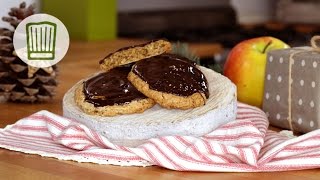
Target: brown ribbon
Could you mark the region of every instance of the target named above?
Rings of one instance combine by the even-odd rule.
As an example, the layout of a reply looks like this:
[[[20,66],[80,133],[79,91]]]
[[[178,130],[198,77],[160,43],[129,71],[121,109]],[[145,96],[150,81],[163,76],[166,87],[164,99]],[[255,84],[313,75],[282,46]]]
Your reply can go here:
[[[289,90],[288,88],[288,120],[287,118],[289,125],[289,127],[291,131],[294,131],[292,121],[292,99],[291,97],[292,93],[292,89],[291,87],[293,79],[292,78],[292,66],[294,61],[293,56],[298,53],[303,52],[301,51],[297,51],[297,52],[290,54],[289,59],[289,79],[288,84],[289,82],[288,86]]]
[[[288,119],[289,127],[291,131],[294,131],[293,123],[292,118],[292,97],[291,99],[292,93],[292,89],[291,85],[293,80],[292,77],[292,66],[294,63],[294,61],[293,56],[300,53],[308,51],[311,52],[313,51],[320,52],[320,46],[316,45],[319,44],[320,44],[320,36],[313,36],[310,41],[312,49],[310,50],[303,50],[297,51],[291,54],[290,53],[289,60],[289,81],[288,98]],[[319,43],[316,42],[319,41]]]
[[[312,37],[310,43],[311,41],[311,47],[312,47],[314,51],[320,52],[320,46],[316,45],[319,44],[320,44],[320,42],[318,44],[317,41],[320,41],[320,37],[320,36],[316,35],[318,36],[314,36]]]

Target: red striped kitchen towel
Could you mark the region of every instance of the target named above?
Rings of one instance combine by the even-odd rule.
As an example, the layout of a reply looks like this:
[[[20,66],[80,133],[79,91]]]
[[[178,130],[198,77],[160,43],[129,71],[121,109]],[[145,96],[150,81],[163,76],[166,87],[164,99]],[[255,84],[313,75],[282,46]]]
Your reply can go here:
[[[269,171],[280,171],[315,168],[320,167],[320,129],[298,137],[288,137],[272,131],[267,130],[268,124],[267,118],[263,112],[257,108],[239,103],[238,108],[237,120],[224,125],[210,133],[202,137],[178,136],[169,136],[151,139],[146,143],[135,148],[131,148],[115,145],[110,142],[104,137],[91,130],[85,126],[74,121],[51,113],[47,111],[41,111],[30,116],[20,120],[14,124],[0,130],[0,147],[16,151],[67,160],[72,160],[80,162],[89,162],[103,164],[129,165],[142,166],[155,165],[178,171],[200,171],[223,172],[246,172]]]

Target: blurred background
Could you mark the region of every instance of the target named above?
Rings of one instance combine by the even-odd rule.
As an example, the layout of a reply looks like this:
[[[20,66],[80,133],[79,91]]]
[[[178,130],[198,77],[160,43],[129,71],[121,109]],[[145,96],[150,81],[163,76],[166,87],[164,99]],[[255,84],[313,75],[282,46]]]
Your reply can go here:
[[[37,7],[37,11],[51,14],[59,18],[67,27],[73,41],[107,41],[121,38],[138,39],[145,39],[166,38],[173,42],[179,41],[191,44],[210,44],[215,45],[212,51],[203,51],[203,53],[199,53],[202,65],[222,64],[230,49],[239,42],[245,39],[261,36],[274,36],[284,41],[293,46],[309,45],[310,38],[315,34],[319,34],[320,12],[320,0],[210,0],[100,0],[24,0],[28,3],[35,3]],[[0,12],[0,16],[4,16],[10,7],[18,6],[21,0],[1,0]],[[7,26],[4,22],[0,22],[0,27]]]

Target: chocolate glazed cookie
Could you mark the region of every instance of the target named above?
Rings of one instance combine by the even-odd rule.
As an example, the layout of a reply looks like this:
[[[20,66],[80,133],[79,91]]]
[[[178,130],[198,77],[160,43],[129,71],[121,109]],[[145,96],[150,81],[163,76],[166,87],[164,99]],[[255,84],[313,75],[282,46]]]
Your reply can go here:
[[[102,116],[113,116],[123,114],[129,114],[142,112],[154,105],[154,101],[148,98],[141,93],[128,81],[127,76],[130,71],[131,67],[118,67],[113,69],[108,72],[102,73],[87,80],[81,85],[76,90],[75,100],[79,107],[88,114],[92,114]]]
[[[176,55],[168,54],[165,54],[156,56],[142,60],[133,65],[132,69],[128,76],[128,78],[133,85],[141,92],[148,97],[154,100],[163,107],[170,108],[187,109],[201,106],[205,104],[206,100],[209,96],[207,80],[202,72],[197,68],[195,64],[191,62],[187,59]]]

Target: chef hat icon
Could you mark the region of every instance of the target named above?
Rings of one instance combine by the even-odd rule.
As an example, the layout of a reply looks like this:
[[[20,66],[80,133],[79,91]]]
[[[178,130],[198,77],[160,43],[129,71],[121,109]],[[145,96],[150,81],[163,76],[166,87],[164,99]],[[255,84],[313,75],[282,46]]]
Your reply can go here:
[[[27,49],[28,55],[28,59],[31,60],[54,60],[55,56],[56,34],[57,29],[57,25],[54,23],[48,21],[44,21],[42,22],[35,22],[27,23],[26,26]]]

